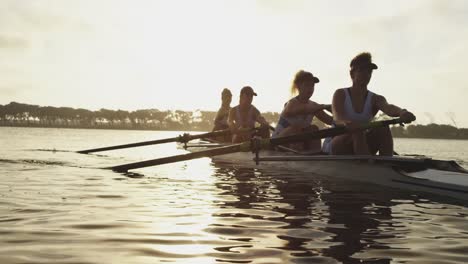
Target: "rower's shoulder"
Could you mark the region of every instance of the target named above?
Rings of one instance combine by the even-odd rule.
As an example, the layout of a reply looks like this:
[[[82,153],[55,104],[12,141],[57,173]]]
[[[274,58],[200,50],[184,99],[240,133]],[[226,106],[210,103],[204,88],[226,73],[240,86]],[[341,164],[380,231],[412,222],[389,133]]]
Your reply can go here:
[[[229,112],[231,108],[229,107],[222,107],[224,106],[220,107],[218,110],[218,113],[222,113]]]
[[[344,94],[345,93],[348,88],[349,90],[349,87],[344,87],[346,88],[339,88],[335,90],[335,94]]]
[[[308,100],[307,104],[310,105],[316,106],[320,105],[320,104],[314,101],[310,100]]]
[[[339,88],[337,89],[336,89],[333,95],[334,98],[344,98],[345,96],[346,89],[349,89],[347,88]]]
[[[253,105],[252,104],[253,111],[256,113],[260,113],[260,111]]]
[[[228,111],[229,114],[234,114],[236,110],[238,107],[239,106],[233,106],[235,107],[231,107]]]
[[[380,101],[384,101],[387,99],[382,95],[378,94],[374,92],[369,91],[372,95],[372,99],[377,102]]]

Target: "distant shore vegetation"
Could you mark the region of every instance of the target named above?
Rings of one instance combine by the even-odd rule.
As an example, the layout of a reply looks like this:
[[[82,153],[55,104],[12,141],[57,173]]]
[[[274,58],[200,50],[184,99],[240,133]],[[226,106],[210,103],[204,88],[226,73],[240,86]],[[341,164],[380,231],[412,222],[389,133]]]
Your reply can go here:
[[[216,111],[207,111],[199,110],[193,111],[171,110],[145,109],[133,111],[102,109],[95,111],[79,108],[42,106],[12,102],[6,105],[0,105],[0,126],[37,127],[70,128],[105,129],[153,130],[190,131],[210,131],[214,125],[213,121],[216,115]],[[459,139],[468,139],[468,128],[458,128],[450,125],[440,124],[416,125],[411,124],[404,127],[398,126],[391,127],[392,133],[395,137],[414,138]],[[263,115],[271,124],[275,124],[279,118],[279,113],[275,112],[264,112]],[[324,127],[322,123],[318,123],[318,127]],[[382,115],[377,119],[383,119]]]

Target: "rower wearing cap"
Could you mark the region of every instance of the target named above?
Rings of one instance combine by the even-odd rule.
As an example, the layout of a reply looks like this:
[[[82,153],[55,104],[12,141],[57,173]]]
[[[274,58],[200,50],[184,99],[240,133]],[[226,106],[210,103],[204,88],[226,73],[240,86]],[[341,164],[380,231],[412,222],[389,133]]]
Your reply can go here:
[[[253,96],[258,96],[250,86],[244,86],[240,92],[239,105],[234,107],[229,111],[229,115],[228,122],[232,132],[232,142],[237,143],[245,141],[250,139],[251,135],[246,133],[240,134],[238,129],[251,129],[255,128],[255,123],[257,122],[261,124],[260,133],[262,137],[269,137],[268,123],[257,108],[252,105]]]
[[[344,124],[351,129],[356,128],[360,124],[370,122],[375,116],[379,110],[391,117],[400,117],[402,120],[411,121],[415,120],[415,116],[410,112],[395,105],[388,103],[385,97],[372,92],[368,90],[368,85],[372,76],[373,71],[379,68],[373,61],[370,53],[365,52],[359,54],[353,58],[350,64],[350,76],[352,80],[352,86],[348,88],[344,88],[336,90],[333,97],[332,106],[335,123],[340,124]],[[331,154],[340,154],[375,155],[378,151],[380,155],[389,156],[393,156],[393,138],[390,129],[386,127],[372,129],[367,131],[357,130],[349,134],[340,135],[333,138],[328,146],[331,150]]]
[[[280,115],[279,120],[272,137],[281,137],[311,131],[317,131],[319,127],[312,125],[312,121],[315,116],[324,123],[330,125],[332,124],[333,118],[324,111],[325,110],[331,111],[331,105],[319,104],[310,100],[310,99],[314,92],[315,84],[319,83],[319,79],[309,72],[301,70],[296,74],[291,87],[291,94],[296,96],[289,100],[284,106],[284,108]],[[297,144],[290,144],[289,147],[301,151],[306,150],[310,152],[319,152],[321,149],[321,143],[320,138]]]

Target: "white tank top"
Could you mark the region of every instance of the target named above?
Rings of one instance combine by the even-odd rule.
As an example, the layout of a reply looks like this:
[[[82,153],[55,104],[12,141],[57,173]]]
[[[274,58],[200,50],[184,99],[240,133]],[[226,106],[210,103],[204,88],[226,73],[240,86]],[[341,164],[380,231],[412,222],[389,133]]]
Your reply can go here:
[[[368,91],[362,112],[358,113],[354,110],[350,94],[350,88],[345,88],[345,98],[344,105],[345,111],[344,115],[346,119],[353,121],[362,122],[367,122],[371,121],[373,117],[372,104],[371,104],[374,93]],[[329,137],[324,140],[322,147],[323,152],[331,154],[332,150],[331,142],[332,138]]]
[[[374,93],[370,91],[368,91],[362,112],[359,113],[354,110],[351,98],[350,92],[350,88],[345,88],[344,91],[345,89],[344,114],[345,118],[352,121],[363,122],[367,122],[371,121],[374,116],[373,114],[372,107],[372,98]]]

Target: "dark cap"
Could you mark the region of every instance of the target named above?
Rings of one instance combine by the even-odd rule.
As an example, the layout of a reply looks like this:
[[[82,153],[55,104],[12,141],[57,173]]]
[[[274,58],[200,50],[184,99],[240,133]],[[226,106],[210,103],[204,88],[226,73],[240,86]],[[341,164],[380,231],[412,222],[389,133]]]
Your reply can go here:
[[[253,88],[249,86],[245,86],[241,89],[240,94],[247,93],[245,94],[250,94],[254,96],[257,96],[257,92],[256,94],[253,89],[251,89]]]
[[[313,76],[313,79],[315,83],[319,83],[320,81],[317,77]]]
[[[371,54],[367,52],[364,52],[359,54],[353,58],[350,64],[350,67],[352,70],[357,68],[364,69],[370,69],[374,70],[379,68],[378,67],[375,63],[372,62],[372,58]]]

